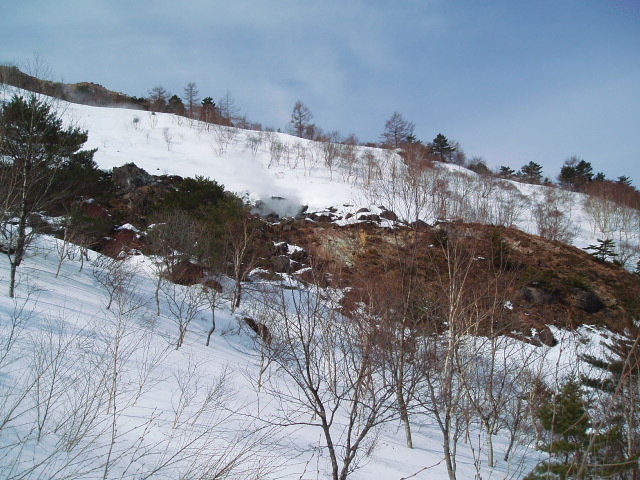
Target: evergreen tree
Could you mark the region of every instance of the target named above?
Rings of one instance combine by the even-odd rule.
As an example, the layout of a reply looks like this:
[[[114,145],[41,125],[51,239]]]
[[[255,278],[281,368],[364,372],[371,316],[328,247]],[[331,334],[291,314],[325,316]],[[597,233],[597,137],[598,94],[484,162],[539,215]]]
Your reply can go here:
[[[591,164],[574,156],[565,161],[558,178],[559,182],[563,187],[571,189],[575,191],[583,191],[586,184],[593,181],[593,170]]]
[[[610,474],[628,471],[633,475],[629,478],[640,479],[640,466],[637,461],[640,456],[640,393],[638,386],[640,379],[640,330],[635,326],[623,336],[619,336],[604,345],[606,351],[604,359],[584,354],[581,359],[594,368],[596,376],[583,376],[582,383],[600,394],[603,407],[599,416],[612,433],[606,447],[606,457],[602,462],[609,465]]]
[[[176,185],[176,189],[168,192],[156,206],[156,211],[166,211],[183,210],[191,214],[202,214],[207,209],[211,207],[215,207],[225,196],[224,186],[219,184],[214,180],[200,176],[193,178],[187,177]]]
[[[581,456],[583,451],[589,444],[588,430],[590,426],[590,421],[582,401],[579,384],[569,381],[550,401],[542,405],[537,414],[538,419],[541,425],[548,434],[549,441],[538,446],[539,449],[548,453],[550,458],[539,465],[524,480],[576,478],[582,460]]]
[[[0,186],[0,241],[6,247],[1,249],[9,258],[10,265],[9,296],[14,296],[16,269],[21,263],[34,230],[29,228],[29,219],[33,213],[39,212],[51,205],[53,188],[60,171],[71,163],[91,163],[93,151],[79,151],[88,138],[86,131],[71,127],[65,128],[61,119],[48,103],[32,94],[28,99],[15,95],[0,111]]]
[[[205,122],[214,122],[217,116],[217,107],[212,97],[208,96],[203,99],[201,103],[202,109],[201,107],[200,119]]]
[[[516,171],[513,169],[507,166],[500,166],[498,173],[499,176],[506,179],[510,179],[514,177],[516,175]]]
[[[174,94],[169,99],[168,104],[166,110],[169,113],[174,113],[181,116],[185,114],[185,107],[183,102],[181,98]]]
[[[615,242],[611,239],[607,239],[603,240],[598,238],[598,245],[590,245],[587,247],[582,248],[587,251],[591,251],[590,253],[598,259],[604,262],[605,261],[610,258],[613,259],[618,256],[615,252]]]
[[[445,135],[439,133],[430,144],[431,150],[434,154],[441,158],[439,159],[444,162],[449,161],[450,156],[454,149]]]
[[[578,479],[582,480],[608,478],[621,471],[628,469],[630,465],[628,462],[617,462],[610,453],[615,451],[620,439],[620,430],[618,426],[609,426],[603,431],[595,431],[578,383],[571,380],[549,401],[541,406],[537,413],[541,426],[547,433],[548,441],[537,446],[549,455],[548,459],[541,462],[524,480],[557,480]]]
[[[542,179],[542,166],[532,161],[527,164],[521,167],[521,168],[517,175],[524,181],[528,183],[536,184],[540,184]]]
[[[632,187],[632,182],[629,176],[621,176],[617,178],[616,182],[630,187],[631,185]]]

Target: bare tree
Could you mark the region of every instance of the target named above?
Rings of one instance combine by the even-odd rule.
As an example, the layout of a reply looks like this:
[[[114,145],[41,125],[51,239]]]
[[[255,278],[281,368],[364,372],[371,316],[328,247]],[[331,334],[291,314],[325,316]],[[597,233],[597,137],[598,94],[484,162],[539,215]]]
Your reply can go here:
[[[106,290],[108,297],[106,308],[110,310],[114,300],[119,295],[123,295],[130,290],[134,282],[135,268],[129,261],[128,257],[122,258],[112,258],[105,255],[100,255],[93,264],[93,275],[97,282]]]
[[[215,151],[218,156],[223,155],[227,150],[229,146],[235,144],[239,134],[239,130],[235,127],[218,124],[212,126],[213,135],[215,142],[213,145]]]
[[[200,285],[194,286],[184,286],[169,282],[162,285],[162,290],[172,319],[178,327],[178,336],[175,345],[177,351],[182,345],[190,323],[207,307],[208,301],[207,295]]]
[[[223,302],[222,295],[222,288],[219,283],[212,279],[209,279],[208,284],[203,285],[203,291],[206,301],[211,313],[211,327],[207,333],[206,346],[209,346],[211,337],[215,331],[216,327],[216,318],[215,314],[216,310]]]
[[[476,254],[473,243],[469,244],[452,232],[438,234],[430,257],[434,278],[422,298],[422,310],[433,334],[422,337],[421,350],[425,358],[423,364],[427,371],[422,385],[423,393],[418,395],[421,409],[435,420],[442,434],[444,459],[449,479],[455,480],[457,467],[457,443],[466,432],[469,416],[469,408],[464,389],[463,377],[468,366],[469,356],[463,354],[469,347],[467,339],[477,334],[481,324],[487,321],[489,314],[485,308],[478,308],[486,301],[485,292],[481,282],[474,282],[474,272]]]
[[[166,396],[167,389],[159,395],[157,385],[167,380],[165,371],[160,371],[170,351],[156,338],[155,325],[147,316],[143,301],[132,291],[117,292],[112,309],[94,318],[85,326],[75,318],[71,329],[66,315],[32,319],[42,314],[32,297],[16,304],[9,323],[4,310],[0,314],[0,366],[5,381],[0,382],[0,436],[3,440],[0,452],[0,476],[8,480],[52,478],[119,478],[133,480],[157,478],[267,478],[277,464],[269,440],[274,434],[273,430],[252,422],[240,421],[238,431],[229,431],[229,421],[236,422],[239,405],[234,404],[229,372],[218,375],[205,374],[201,363],[193,362],[173,372],[177,385],[171,388],[173,409],[146,408]],[[28,321],[33,327],[29,333],[23,327]]]
[[[184,93],[183,98],[185,102],[187,111],[189,118],[195,119],[196,115],[196,110],[197,106],[200,101],[198,88],[195,82],[189,82],[184,89]]]
[[[395,418],[398,412],[393,405],[394,392],[387,387],[387,371],[384,363],[380,360],[374,324],[347,319],[339,315],[320,288],[313,285],[292,285],[287,289],[280,288],[266,289],[262,292],[263,298],[255,314],[269,329],[273,339],[265,347],[272,369],[264,388],[281,403],[283,416],[273,419],[274,423],[286,426],[305,425],[318,427],[321,431],[330,462],[330,476],[335,480],[345,480],[357,467],[363,451],[372,448],[377,427]],[[281,383],[286,381],[289,386],[285,389]]]
[[[537,234],[545,238],[552,240],[558,240],[569,244],[575,235],[575,228],[571,219],[571,211],[573,204],[573,197],[571,193],[554,187],[543,187],[543,192],[540,200],[535,206],[533,212],[533,216],[537,229]]]
[[[230,127],[234,125],[234,122],[239,113],[239,108],[235,105],[235,101],[230,91],[227,91],[223,97],[219,101],[218,105],[218,109],[219,115],[223,122],[223,125],[230,126]]]
[[[170,131],[168,127],[164,127],[162,131],[163,137],[165,141],[167,148],[168,151],[170,151],[173,143],[173,136]]]
[[[157,86],[148,91],[150,105],[153,112],[162,112],[166,111],[170,94],[163,86]]]
[[[309,128],[311,124],[310,122],[313,117],[313,115],[308,107],[302,101],[297,101],[293,108],[288,128],[290,133],[301,138],[308,138]]]
[[[415,126],[412,122],[407,121],[400,113],[394,112],[390,118],[386,121],[384,130],[381,136],[385,144],[386,145],[392,148],[398,148],[402,145],[407,142],[407,140],[413,133]]]
[[[230,244],[228,248],[228,257],[230,262],[234,284],[231,306],[232,312],[240,306],[242,294],[243,284],[251,271],[255,266],[258,259],[255,241],[259,234],[258,226],[251,217],[245,215],[242,219],[236,222],[229,222],[225,227],[225,232]]]
[[[198,222],[189,214],[181,210],[174,210],[156,215],[153,219],[153,223],[147,233],[152,263],[154,267],[156,278],[155,296],[157,315],[160,315],[160,299],[159,295],[162,284],[167,280],[179,282],[181,270],[197,252],[197,246],[206,236]]]

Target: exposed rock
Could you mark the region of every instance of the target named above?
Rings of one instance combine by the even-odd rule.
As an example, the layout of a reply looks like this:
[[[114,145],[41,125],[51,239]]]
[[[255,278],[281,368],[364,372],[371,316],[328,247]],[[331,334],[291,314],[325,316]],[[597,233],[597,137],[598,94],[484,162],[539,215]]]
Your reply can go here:
[[[290,255],[291,260],[300,263],[304,263],[308,262],[309,257],[308,252],[303,249],[295,249]]]
[[[422,220],[418,219],[418,220],[409,224],[409,227],[416,230],[426,230],[431,228],[429,224]]]
[[[153,182],[153,176],[148,173],[144,170],[138,167],[133,163],[129,163],[119,167],[114,167],[112,171],[112,181],[117,188],[123,191],[128,192],[132,191],[140,187],[151,185]]]
[[[575,303],[576,307],[581,309],[590,314],[596,313],[605,308],[606,306],[602,301],[596,294],[591,291],[582,291],[579,295]]]
[[[312,214],[307,217],[308,218],[317,222],[333,222],[335,218],[332,214],[326,214],[322,213],[324,214]]]
[[[359,221],[369,221],[379,223],[381,219],[379,215],[375,214],[362,214],[357,217]]]
[[[519,292],[518,292],[522,299],[532,304],[545,305],[550,305],[555,303],[559,300],[555,296],[550,293],[539,287],[534,286],[530,285],[527,285],[520,288]]]
[[[212,278],[209,278],[202,282],[203,286],[212,290],[214,290],[219,293],[223,293],[223,288],[221,284],[216,280]]]
[[[552,347],[558,344],[558,342],[553,335],[551,331],[548,327],[545,326],[537,332],[535,336],[541,343],[547,346]]]
[[[112,216],[102,206],[93,201],[83,201],[80,208],[84,213],[87,217],[98,219],[107,220]]]
[[[284,255],[280,255],[278,256],[272,257],[271,261],[272,267],[274,272],[279,273],[287,273],[291,271],[290,258]]]
[[[257,322],[253,319],[249,317],[245,317],[244,320],[245,324],[258,335],[265,344],[270,345],[272,341],[272,336],[267,326],[261,322]]]
[[[170,272],[166,273],[165,276],[171,282],[182,285],[189,286],[197,284],[201,282],[205,276],[205,272],[204,268],[187,260],[182,260],[172,268]]]
[[[128,254],[132,252],[139,252],[146,244],[145,240],[139,233],[129,229],[123,228],[114,233],[112,236],[104,238],[96,245],[96,249],[102,253],[111,257],[115,258],[123,252]]]
[[[278,255],[282,256],[287,254],[289,250],[289,247],[287,242],[279,242],[274,245],[274,255]]]
[[[397,216],[393,211],[388,210],[384,210],[379,214],[380,218],[392,221],[398,221],[398,217]]]

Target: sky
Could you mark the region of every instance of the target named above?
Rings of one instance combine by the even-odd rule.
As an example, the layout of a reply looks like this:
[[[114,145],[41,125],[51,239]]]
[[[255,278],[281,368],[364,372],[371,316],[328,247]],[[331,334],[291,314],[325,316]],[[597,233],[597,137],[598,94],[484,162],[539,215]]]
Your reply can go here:
[[[130,95],[145,96],[157,84],[181,96],[187,83],[196,82],[201,97],[210,96],[217,100],[230,93],[241,113],[266,127],[285,130],[295,102],[300,100],[313,112],[313,122],[327,132],[354,133],[362,142],[379,141],[386,120],[396,111],[415,124],[415,137],[427,143],[439,133],[459,142],[468,157],[482,157],[492,169],[504,165],[517,169],[531,160],[544,166],[544,175],[555,180],[565,159],[575,155],[591,163],[595,172],[604,172],[608,179],[626,175],[640,186],[640,0],[539,0],[532,2],[513,0],[242,0],[137,1],[111,0],[0,0],[0,63],[28,66],[40,57],[53,80],[72,83],[90,81]]]

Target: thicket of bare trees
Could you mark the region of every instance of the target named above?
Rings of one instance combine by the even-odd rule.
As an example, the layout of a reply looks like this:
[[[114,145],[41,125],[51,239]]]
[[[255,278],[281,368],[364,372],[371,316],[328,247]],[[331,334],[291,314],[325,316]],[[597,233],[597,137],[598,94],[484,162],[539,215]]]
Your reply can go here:
[[[148,318],[144,300],[130,289],[116,291],[110,309],[93,318],[90,325],[78,329],[68,314],[50,315],[46,321],[40,317],[40,328],[34,330],[29,324],[42,314],[36,299],[27,295],[15,300],[13,310],[8,315],[0,314],[0,367],[3,373],[0,390],[0,474],[7,479],[69,478],[134,479],[167,478],[263,478],[271,472],[276,462],[267,450],[267,429],[260,432],[255,424],[241,421],[239,431],[229,431],[226,424],[235,413],[228,374],[205,375],[203,365],[191,364],[172,370],[176,386],[171,394],[173,409],[166,410],[149,408],[158,393],[156,387],[170,373],[161,368],[170,353],[169,345],[158,341],[154,318]]]
[[[540,200],[535,205],[533,211],[533,217],[537,230],[537,234],[548,239],[561,241],[569,244],[576,234],[576,229],[571,218],[571,213],[574,200],[572,194],[566,191],[552,187],[544,187]]]
[[[269,363],[261,383],[263,390],[278,402],[277,414],[270,422],[282,426],[314,426],[322,432],[323,445],[329,460],[328,470],[333,480],[344,480],[357,469],[363,457],[375,446],[377,428],[397,417],[393,401],[396,393],[387,386],[391,380],[388,364],[384,361],[375,326],[367,321],[357,322],[341,316],[325,293],[316,285],[293,284],[288,288],[276,285],[268,285],[255,297],[254,316],[270,330],[270,340],[262,347]]]
[[[273,422],[281,426],[316,425],[322,432],[333,478],[346,478],[375,428],[393,420],[402,422],[407,446],[413,448],[412,424],[427,418],[439,425],[443,440],[443,457],[450,478],[457,478],[457,449],[460,442],[470,443],[481,437],[475,459],[479,475],[483,464],[491,468],[503,461],[514,476],[523,473],[522,452],[534,442],[533,415],[539,398],[536,392],[538,357],[524,354],[518,341],[503,335],[512,329],[507,291],[513,280],[507,266],[507,250],[499,237],[489,239],[492,251],[482,251],[466,236],[444,230],[433,239],[416,221],[412,229],[396,231],[390,255],[382,258],[379,272],[361,271],[354,281],[351,292],[358,292],[349,304],[335,302],[337,291],[320,288],[317,283],[264,284],[263,289],[254,289],[243,309],[269,331],[269,337],[259,339],[263,360],[258,384],[262,392],[275,396],[282,409]],[[410,208],[405,212],[408,218],[418,218],[429,198],[419,196],[419,191],[406,184]],[[503,431],[510,441],[499,459],[493,445],[493,437]],[[423,271],[426,263],[432,267],[427,279]],[[295,390],[285,386],[289,381],[295,385]]]

